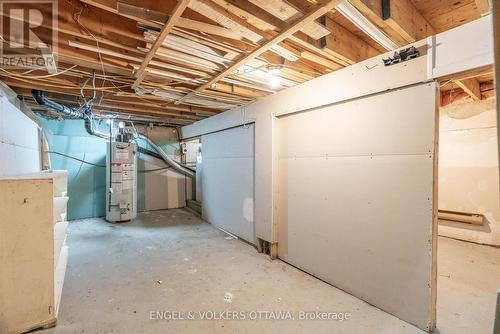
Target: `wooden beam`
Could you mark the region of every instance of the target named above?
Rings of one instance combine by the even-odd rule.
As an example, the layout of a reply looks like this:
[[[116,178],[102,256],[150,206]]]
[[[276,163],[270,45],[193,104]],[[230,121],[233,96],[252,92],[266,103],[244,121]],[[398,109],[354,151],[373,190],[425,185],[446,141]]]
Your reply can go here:
[[[246,55],[241,56],[238,60],[226,69],[211,79],[206,83],[200,86],[176,102],[176,104],[181,102],[182,100],[190,97],[201,91],[205,90],[222,78],[229,74],[230,74],[249,61],[250,61],[267,51],[275,45],[281,42],[301,29],[306,25],[314,21],[318,18],[334,8],[341,0],[327,0],[329,1],[324,1],[322,5],[312,12],[301,18],[292,24],[286,29],[253,51]]]
[[[264,40],[269,40],[278,34],[278,32],[272,31],[264,31],[246,21],[246,20],[231,12],[226,8],[223,7],[211,0],[196,0],[210,7],[221,15],[225,16],[236,23],[260,36]],[[324,59],[318,56],[315,57],[308,51],[304,57],[304,53],[290,46],[284,42],[280,43],[274,48],[271,51],[287,59],[287,54],[281,54],[280,49],[282,48],[286,50],[285,52],[291,55],[294,55],[298,58],[302,57],[318,64],[325,66],[325,63],[329,64],[328,68],[333,69],[338,69],[342,67],[328,59]],[[310,5],[308,8],[314,6]]]
[[[485,15],[491,12],[492,4],[490,0],[475,0],[475,3],[481,15]]]
[[[441,88],[441,107],[443,107],[456,102],[463,102],[473,100],[470,94],[466,92],[463,88],[446,88],[450,86],[446,85]],[[491,81],[481,82],[479,85],[480,91],[481,101],[487,100],[493,98],[495,95],[494,81],[492,79]],[[457,84],[457,81],[477,80],[474,78],[472,79],[460,79],[449,82],[452,83]]]
[[[139,22],[155,28],[161,29],[164,25],[162,24],[144,17],[138,16],[145,12],[141,10],[141,7],[133,6],[128,6],[128,11],[123,12],[123,5],[121,13],[116,7],[109,6],[101,0],[80,0],[81,2],[121,16],[137,22]],[[199,31],[209,34],[216,35],[237,40],[241,39],[240,35],[233,32],[228,29],[216,25],[182,17],[178,18],[177,27]],[[131,15],[130,7],[136,7],[135,15]],[[162,13],[166,19],[169,15],[164,13]],[[147,12],[154,12],[154,10],[148,10]]]
[[[283,0],[283,2],[284,2],[295,8],[296,10],[300,12],[305,13],[309,12],[313,10],[316,4],[308,1],[298,0]]]
[[[271,25],[275,27],[280,31],[286,29],[286,23],[277,17],[266,11],[258,6],[247,0],[226,0],[226,2],[234,6],[239,8],[244,11]]]
[[[410,0],[384,0],[382,3],[382,10],[383,18],[388,25],[397,32],[405,39],[407,43],[412,43],[414,42],[435,34],[435,30],[427,20],[423,17]]]
[[[407,44],[407,41],[397,32],[388,25],[386,21],[384,21],[382,11],[382,0],[348,0],[358,11],[370,21],[380,28],[391,40],[399,46],[403,46]]]
[[[210,7],[215,11],[224,16],[237,23],[241,26],[259,35],[264,38],[270,38],[269,33],[261,30],[253,25],[249,23],[244,19],[236,15],[225,8],[216,3],[211,0],[199,0],[197,1]]]
[[[254,4],[283,21],[289,23],[302,17],[304,13],[309,13],[313,11],[318,5],[317,3],[311,4],[310,9],[302,11],[284,1],[280,0],[249,0]],[[313,21],[301,29],[303,33],[315,40],[317,40],[329,34],[329,31],[321,24],[315,21]]]
[[[331,61],[308,51],[305,51],[301,52],[301,57],[307,60],[314,62],[323,66],[331,70],[337,70],[342,67],[337,63]]]
[[[175,24],[181,15],[188,5],[189,0],[179,0],[172,14],[162,29],[156,40],[151,47],[149,51],[146,55],[141,65],[136,73],[136,80],[132,86],[132,90],[133,89],[137,88],[144,78],[146,74],[146,69],[156,52],[162,45],[164,41],[167,36],[172,30]]]
[[[245,12],[263,22],[273,27],[278,31],[283,31],[288,28],[290,24],[281,20],[281,19],[266,11],[247,0],[224,0],[231,6],[239,9],[240,11]],[[309,39],[311,38],[301,31],[297,31],[294,35],[291,35],[287,38],[294,43],[311,52],[313,52],[331,61],[340,64],[339,68],[353,64],[346,59],[340,59],[318,47]],[[315,9],[319,6],[318,3],[312,4],[301,6],[301,8],[306,8],[306,7]],[[267,31],[270,33],[274,35],[272,31]]]
[[[477,101],[481,100],[481,96],[480,85],[479,81],[475,78],[469,78],[471,79],[460,80],[454,81],[458,86],[464,90],[473,100]]]
[[[379,54],[380,52],[355,35],[351,32],[335,22],[330,18],[326,16],[325,21],[326,27],[331,31],[330,35],[326,36],[326,47],[324,50],[332,52],[339,57],[345,58],[354,63],[373,57]]]

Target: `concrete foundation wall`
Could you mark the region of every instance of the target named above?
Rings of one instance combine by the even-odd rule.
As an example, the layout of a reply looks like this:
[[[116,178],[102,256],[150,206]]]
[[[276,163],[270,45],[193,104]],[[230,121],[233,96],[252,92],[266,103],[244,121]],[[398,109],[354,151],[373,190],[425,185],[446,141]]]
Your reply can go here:
[[[442,109],[440,119],[439,181],[439,209],[463,212],[483,214],[485,218],[484,226],[479,226],[462,223],[440,222],[439,227],[439,234],[464,240],[493,245],[500,246],[500,209],[499,176],[496,110],[493,101],[484,101],[480,104],[472,103]]]

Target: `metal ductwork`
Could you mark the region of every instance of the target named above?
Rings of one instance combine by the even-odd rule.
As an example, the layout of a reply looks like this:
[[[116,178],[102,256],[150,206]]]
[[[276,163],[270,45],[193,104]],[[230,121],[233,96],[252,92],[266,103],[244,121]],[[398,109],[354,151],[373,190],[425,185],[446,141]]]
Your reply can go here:
[[[157,145],[147,137],[141,134],[137,134],[137,138],[144,140],[155,149],[165,162],[170,166],[176,171],[184,175],[193,179],[196,177],[196,173],[190,169],[183,166],[181,164],[174,160],[170,157]]]
[[[84,119],[85,117],[84,112],[73,109],[58,103],[50,100],[45,97],[42,91],[38,90],[32,90],[32,95],[35,100],[38,104],[49,108],[54,110],[54,111],[62,113],[70,117]]]
[[[91,135],[97,136],[105,139],[109,139],[109,135],[101,133],[93,129],[92,122],[92,116],[88,109],[81,110],[73,109],[61,104],[50,100],[44,96],[44,92],[37,90],[32,90],[33,97],[38,104],[46,107],[70,117],[73,118],[83,119],[85,128],[87,132]]]
[[[93,129],[92,122],[92,114],[88,107],[83,110],[78,110],[71,108],[50,100],[44,96],[43,92],[39,90],[32,90],[33,97],[38,104],[54,110],[70,117],[75,118],[83,119],[85,123],[85,128],[88,133],[105,139],[110,139],[109,134],[103,134]],[[169,157],[163,150],[147,137],[141,134],[137,134],[137,138],[143,139],[156,150],[158,154],[155,154],[149,150],[141,148],[138,149],[143,153],[157,157],[159,156],[168,165],[178,172],[190,178],[194,179],[196,175],[194,171],[181,165],[181,164]]]

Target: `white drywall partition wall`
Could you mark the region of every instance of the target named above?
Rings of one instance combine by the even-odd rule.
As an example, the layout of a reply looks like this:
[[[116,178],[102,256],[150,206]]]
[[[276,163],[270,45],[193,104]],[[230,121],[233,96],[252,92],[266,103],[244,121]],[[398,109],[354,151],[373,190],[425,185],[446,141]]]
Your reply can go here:
[[[332,273],[337,262],[347,267],[347,262],[365,276],[354,274],[348,279],[343,276],[336,277],[335,284],[395,315],[424,329],[434,325],[436,276],[432,260],[436,253],[437,225],[432,223],[437,217],[437,199],[429,188],[437,179],[437,172],[433,167],[434,147],[430,148],[429,156],[425,159],[422,142],[407,140],[402,142],[395,134],[407,139],[417,134],[415,127],[425,128],[426,141],[435,143],[434,124],[417,122],[419,113],[425,113],[420,117],[434,117],[435,105],[435,84],[426,86],[433,96],[407,97],[395,110],[390,99],[379,112],[378,118],[369,118],[374,125],[362,123],[367,134],[357,131],[361,125],[356,123],[345,125],[354,132],[345,131],[346,138],[358,137],[356,142],[343,140],[344,148],[353,147],[341,164],[331,167],[341,175],[349,169],[346,165],[352,164],[352,174],[359,174],[360,183],[352,179],[338,180],[337,191],[350,193],[354,203],[360,200],[358,209],[353,207],[352,214],[369,231],[376,232],[377,241],[370,242],[369,246],[385,245],[387,248],[368,247],[348,223],[338,228],[352,233],[338,243],[365,250],[365,254],[355,252],[333,262],[327,261],[337,255],[330,252],[317,252],[314,259],[299,257],[305,270],[317,274],[318,261],[324,261],[323,278]],[[430,39],[412,44],[422,51],[421,57],[390,66],[384,66],[382,59],[393,55],[389,52],[262,98],[250,104],[221,113],[182,128],[182,138],[188,139],[255,122],[255,232],[257,237],[278,245],[285,254],[290,251],[290,245],[280,245],[283,235],[293,233],[277,223],[285,218],[286,210],[280,213],[281,193],[303,188],[310,192],[308,177],[322,190],[331,172],[327,164],[317,166],[319,160],[303,166],[309,170],[300,181],[282,172],[279,145],[283,144],[277,129],[288,115],[298,116],[314,113],[323,108],[336,108],[345,102],[354,107],[364,99],[372,99],[384,93],[395,94],[395,90],[416,89],[415,85],[422,84],[441,76],[446,76],[492,64],[491,49],[474,61],[478,54],[476,47],[478,37],[486,46],[488,42],[482,36],[492,31],[486,21],[481,20],[438,35],[436,39]],[[329,138],[304,147],[310,155],[324,151],[326,159],[327,148],[337,149],[336,154],[342,153]],[[341,218],[335,211],[330,217],[313,212],[304,225],[313,219],[339,221],[349,218],[345,213]],[[392,191],[398,194],[381,199],[376,198],[377,208],[366,198],[376,188],[380,188],[380,195]],[[326,243],[333,242],[325,232],[312,229],[308,233],[318,237],[317,243],[326,248]],[[369,148],[373,156],[370,160],[371,170],[359,169],[359,161],[370,157],[362,154]],[[382,220],[374,218],[371,225],[360,216],[365,209],[379,217],[383,214],[388,218]],[[315,204],[326,208],[337,199],[333,193]],[[306,160],[297,159],[285,172],[289,173],[298,172],[297,166]],[[312,243],[302,245],[302,251],[310,256],[313,252],[310,247],[317,247]],[[393,134],[393,150],[381,144]],[[461,50],[456,62],[449,64],[453,50]],[[383,276],[388,280],[376,287],[371,281],[380,282]],[[365,266],[372,270],[373,278],[363,271]],[[419,196],[417,202],[410,202],[407,196]],[[406,214],[400,210],[405,204],[410,208]],[[371,147],[363,147],[362,142],[374,142]],[[430,191],[430,196],[421,200],[422,193]],[[373,288],[372,294],[366,293],[365,285]],[[311,128],[307,135],[315,134],[316,129]],[[365,260],[380,264],[376,268]],[[419,225],[409,225],[415,218]],[[324,174],[321,184],[316,178]],[[336,140],[342,136],[331,134]],[[287,189],[284,184],[297,188]],[[366,236],[367,232],[361,231],[361,236]],[[345,281],[352,282],[344,288]],[[387,255],[387,263],[381,260]],[[395,278],[407,279],[396,282]],[[406,120],[399,115],[409,116]],[[416,212],[417,208],[426,210]]]
[[[478,102],[454,105],[440,110],[439,189],[439,209],[452,211],[484,214],[485,220],[482,226],[448,221],[439,221],[439,234],[445,236],[489,245],[500,246],[500,191],[498,153],[497,123],[495,105],[494,100],[484,100]]]
[[[492,15],[487,15],[479,19],[460,26],[428,38],[429,49],[428,64],[428,78],[440,78],[452,76],[459,73],[479,68],[491,66],[494,58],[493,45],[493,34]]]
[[[254,124],[247,125],[202,136],[202,161],[203,165],[202,176],[202,209],[204,219],[216,226],[249,242],[255,243],[254,208]]]
[[[180,174],[170,169],[158,170],[167,166],[164,161],[150,156],[142,155],[144,170],[157,170],[157,171],[144,173],[144,208],[146,211],[155,210],[160,210],[185,207],[186,203],[186,199],[191,191],[191,180]]]
[[[36,123],[10,102],[6,95],[0,96],[0,176],[5,176],[37,172],[41,170],[39,143],[39,131]]]
[[[278,152],[279,157],[278,170],[278,254],[280,258],[406,321],[426,330],[433,329],[435,316],[433,295],[431,288],[435,268],[433,259],[434,199],[434,159],[436,104],[436,83],[428,83],[370,96],[310,111],[280,117],[277,122]]]

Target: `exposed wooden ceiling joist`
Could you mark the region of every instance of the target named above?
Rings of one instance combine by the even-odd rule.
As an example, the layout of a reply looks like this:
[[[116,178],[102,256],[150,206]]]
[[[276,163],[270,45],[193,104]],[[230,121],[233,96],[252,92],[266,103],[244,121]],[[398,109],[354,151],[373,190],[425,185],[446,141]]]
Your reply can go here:
[[[135,74],[136,80],[132,86],[132,89],[136,89],[144,78],[146,69],[152,59],[158,50],[169,33],[170,33],[185,9],[188,6],[189,0],[179,0],[172,14],[167,21],[160,32],[156,40],[146,55],[141,65]]]
[[[491,12],[492,6],[492,1],[490,0],[475,0],[475,3],[481,15],[485,15]]]
[[[481,99],[480,83],[479,82],[476,78],[469,78],[471,79],[466,79],[458,80],[454,81],[456,85],[457,85],[465,91],[472,99],[477,101]]]
[[[348,0],[354,7],[370,21],[380,28],[393,42],[400,46],[407,44],[407,41],[396,31],[383,19],[382,6],[382,0]]]
[[[94,108],[95,112],[146,115],[157,117],[165,116],[178,124],[185,124],[249,102],[284,88],[310,80],[320,75],[334,71],[377,54],[383,51],[365,31],[342,16],[340,8],[336,13],[327,9],[321,24],[315,17],[296,30],[294,25],[326,4],[325,0],[193,0],[177,18],[177,23],[169,27],[169,21],[175,13],[176,0],[155,1],[151,0],[67,0],[58,2],[58,45],[55,55],[58,61],[58,74],[43,80],[45,72],[38,70],[22,75],[27,69],[3,68],[0,72],[0,79],[28,98],[31,88],[75,96],[79,96],[82,89],[86,96],[92,95],[91,85],[84,84],[95,76],[98,89]],[[442,31],[479,17],[479,12],[485,12],[488,0],[467,0],[463,2],[415,0],[348,0],[372,23],[400,47],[431,32],[426,24],[431,22],[436,31]],[[457,77],[444,87],[454,99],[463,98],[468,100],[491,97],[491,90],[486,90],[483,76]],[[274,66],[281,69],[281,87],[271,87],[267,71]],[[49,39],[52,27],[45,21],[36,33],[42,40]],[[171,31],[160,45],[158,37],[168,27]],[[467,80],[476,77],[481,92],[473,80]],[[382,3],[386,4],[384,13]]]
[[[325,51],[330,52],[347,59],[350,62],[355,63],[370,58],[380,53],[377,50],[340,25],[336,23],[327,16],[325,19],[326,26],[331,32],[331,34],[325,37],[326,44]]]
[[[420,13],[415,7],[410,0],[387,0],[383,2],[383,18],[389,26],[401,35],[405,39],[408,44],[435,34],[434,28],[431,25]]]
[[[246,55],[244,55],[229,67],[211,79],[206,83],[200,86],[185,96],[180,100],[175,103],[177,103],[196,94],[196,92],[202,91],[209,87],[227,75],[237,70],[241,66],[265,52],[278,43],[284,40],[307,25],[334,8],[338,4],[340,0],[330,0],[322,2],[323,4],[303,17],[299,19],[277,35],[252,52]]]
[[[131,15],[133,11],[136,14],[145,13],[141,11],[141,7],[133,6],[123,6],[120,8],[127,8],[127,11],[119,11],[118,6],[112,7],[101,0],[79,0],[82,2],[100,9],[143,23],[154,28],[162,29],[163,24],[150,19],[146,19],[140,16]],[[177,22],[177,27],[199,31],[205,33],[224,37],[237,40],[242,38],[242,36],[225,28],[215,25],[187,18],[180,17]],[[164,18],[161,22],[166,22],[170,14],[165,14]]]

